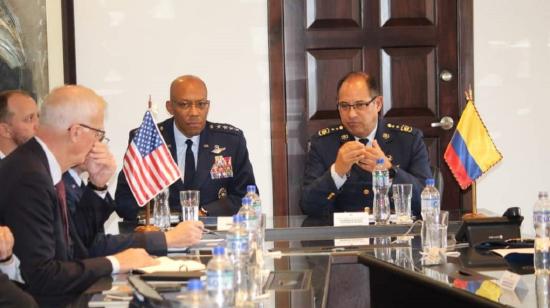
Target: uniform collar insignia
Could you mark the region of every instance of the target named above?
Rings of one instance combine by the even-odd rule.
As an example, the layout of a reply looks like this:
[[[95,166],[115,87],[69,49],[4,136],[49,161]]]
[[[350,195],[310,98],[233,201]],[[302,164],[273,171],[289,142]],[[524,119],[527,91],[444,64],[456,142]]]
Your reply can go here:
[[[207,144],[203,144],[204,149],[205,148],[209,148],[209,145]]]
[[[340,139],[342,140],[340,141],[345,141],[349,140],[349,135],[347,134],[343,134],[344,135],[341,135]]]
[[[214,149],[211,152],[211,153],[218,154],[222,153],[226,149],[225,147],[221,147],[218,145],[214,145]]]
[[[386,140],[390,138],[390,134],[388,133],[383,133],[382,136],[382,138]]]

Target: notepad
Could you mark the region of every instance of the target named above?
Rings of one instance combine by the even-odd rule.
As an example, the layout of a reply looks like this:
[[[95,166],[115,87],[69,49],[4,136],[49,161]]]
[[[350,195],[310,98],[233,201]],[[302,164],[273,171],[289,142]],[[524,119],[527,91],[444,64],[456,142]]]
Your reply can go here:
[[[175,260],[171,258],[167,257],[160,257],[155,260],[161,262],[157,265],[139,268],[138,270],[147,273],[159,272],[168,271],[196,271],[205,269],[205,265],[197,261],[191,260]]]

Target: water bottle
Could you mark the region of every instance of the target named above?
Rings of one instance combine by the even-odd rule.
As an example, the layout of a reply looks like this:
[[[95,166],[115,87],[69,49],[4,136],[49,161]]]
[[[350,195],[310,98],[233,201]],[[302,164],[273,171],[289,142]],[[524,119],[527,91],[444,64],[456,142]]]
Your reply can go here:
[[[421,213],[423,221],[422,224],[421,233],[422,247],[424,251],[431,246],[428,237],[429,233],[429,229],[427,225],[432,218],[438,217],[440,210],[440,195],[438,191],[434,186],[435,182],[433,178],[428,178],[425,182],[426,185],[421,194]]]
[[[192,279],[188,281],[187,290],[182,299],[182,307],[191,308],[201,308],[208,307],[206,308],[214,307],[204,290],[204,287],[200,279]]]
[[[533,215],[533,219],[535,231],[535,242],[534,265],[536,274],[550,274],[550,204],[547,191],[539,192],[539,197],[534,207]]]
[[[376,224],[387,224],[389,220],[390,216],[390,205],[388,195],[391,183],[388,170],[384,166],[384,160],[385,159],[381,158],[376,160],[376,165],[372,173],[372,188],[374,192],[373,205],[373,210],[374,220]]]
[[[239,214],[233,216],[233,225],[229,229],[226,238],[228,252],[230,260],[235,264],[239,262],[247,263],[250,252],[249,243],[249,237],[248,232],[244,224],[244,217]]]
[[[535,276],[536,297],[537,303],[537,307],[541,308],[545,308],[550,307],[550,280],[549,273],[536,273]]]
[[[261,206],[261,201],[259,195],[257,194],[257,190],[255,185],[247,185],[247,192],[246,197],[247,197],[251,198],[252,202],[252,207],[256,212],[256,217],[260,217],[262,213]]]
[[[436,215],[440,210],[440,195],[438,191],[434,186],[435,182],[433,178],[430,178],[425,181],[426,185],[421,194],[421,214],[424,221],[430,215]]]
[[[153,213],[153,224],[161,230],[164,231],[168,230],[170,226],[170,210],[168,202],[168,198],[169,194],[168,190],[162,190],[155,198]]]
[[[263,250],[264,246],[265,226],[265,219],[262,213],[261,202],[259,195],[257,194],[257,190],[255,185],[247,185],[247,193],[245,197],[249,197],[252,201],[252,207],[256,213],[256,224],[257,222],[256,232],[255,237],[256,235],[255,249],[256,263],[260,265],[260,268],[263,261]]]
[[[234,276],[234,270],[232,264],[226,256],[224,246],[217,246],[213,248],[213,258],[208,262],[206,270],[207,282],[207,291],[212,301],[216,303],[218,307],[225,307],[232,306],[234,302],[234,294],[233,290]]]
[[[243,216],[243,223],[248,233],[248,241],[250,253],[252,256],[257,248],[258,226],[258,220],[256,215],[256,211],[252,207],[252,199],[246,196],[242,200],[242,205],[238,213],[239,215]]]
[[[231,261],[234,266],[234,276],[235,298],[235,302],[236,306],[243,305],[249,298],[249,276],[248,267],[250,258],[249,235],[244,224],[244,217],[239,214],[233,216],[233,224],[228,231],[226,239]]]

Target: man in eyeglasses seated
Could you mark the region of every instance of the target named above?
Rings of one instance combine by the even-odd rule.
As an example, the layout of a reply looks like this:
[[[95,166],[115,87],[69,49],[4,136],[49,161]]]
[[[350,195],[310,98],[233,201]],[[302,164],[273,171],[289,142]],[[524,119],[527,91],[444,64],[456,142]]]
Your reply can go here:
[[[181,170],[182,178],[170,186],[169,205],[175,211],[181,211],[180,198],[180,191],[187,190],[200,190],[200,210],[203,215],[216,216],[229,216],[237,213],[241,205],[241,199],[246,193],[246,186],[255,184],[254,173],[249,159],[245,138],[241,130],[231,125],[208,122],[207,117],[210,105],[206,85],[200,78],[190,75],[177,77],[171,84],[170,91],[170,99],[166,103],[166,109],[173,116],[157,125],[174,159]],[[115,197],[117,214],[127,220],[135,220],[138,213],[138,206],[122,170],[119,174]],[[132,130],[129,135],[131,141],[136,130]]]
[[[307,157],[300,204],[304,213],[313,216],[330,215],[334,212],[351,211],[362,211],[366,207],[372,207],[373,198],[372,185],[372,172],[379,158],[384,158],[384,166],[388,169],[393,183],[413,183],[413,191],[411,203],[413,215],[420,215],[420,193],[424,186],[425,179],[431,177],[429,158],[426,147],[422,139],[422,132],[407,125],[387,123],[381,118],[380,111],[383,105],[383,98],[379,94],[375,81],[372,76],[362,72],[351,72],[338,83],[337,92],[337,107],[342,124],[322,129],[311,138]]]

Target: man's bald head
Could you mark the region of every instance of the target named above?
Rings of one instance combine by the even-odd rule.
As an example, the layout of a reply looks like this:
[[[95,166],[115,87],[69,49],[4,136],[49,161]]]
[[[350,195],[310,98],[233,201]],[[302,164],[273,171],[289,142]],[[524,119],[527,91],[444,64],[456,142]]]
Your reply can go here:
[[[191,75],[184,75],[178,77],[172,81],[170,88],[170,99],[173,100],[183,96],[188,95],[194,93],[199,93],[205,97],[202,98],[207,98],[207,88],[204,82],[199,77]]]
[[[49,93],[41,107],[40,125],[61,130],[66,130],[73,124],[84,123],[88,123],[99,114],[103,117],[106,104],[104,100],[92,90],[84,86],[72,85],[68,85],[54,89]]]
[[[185,75],[177,78],[171,83],[170,92],[170,101],[166,102],[167,111],[174,116],[175,125],[185,136],[190,137],[200,134],[205,127],[210,103],[207,98],[207,89],[205,83],[198,77],[190,75]]]

